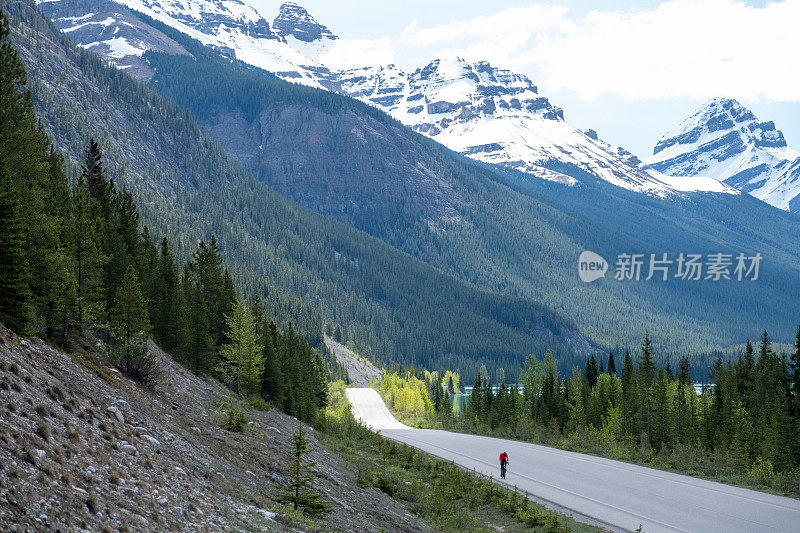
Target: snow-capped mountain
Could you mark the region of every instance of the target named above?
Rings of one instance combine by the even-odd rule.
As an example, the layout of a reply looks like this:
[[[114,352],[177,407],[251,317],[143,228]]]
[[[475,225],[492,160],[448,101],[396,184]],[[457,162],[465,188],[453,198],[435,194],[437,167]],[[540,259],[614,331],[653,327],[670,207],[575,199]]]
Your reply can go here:
[[[676,128],[662,137],[654,148],[654,155],[646,159],[646,163],[666,174],[681,176],[707,176],[718,180],[782,209],[800,212],[800,153],[788,147],[783,135],[772,121],[762,122],[749,110],[733,99],[715,98],[702,105]]]
[[[668,177],[643,166],[637,158],[622,148],[601,141],[593,130],[582,132],[565,121],[563,111],[539,93],[535,84],[527,76],[496,68],[484,61],[471,63],[459,58],[435,59],[424,67],[407,74],[393,65],[355,69],[342,72],[339,79],[344,93],[384,109],[406,125],[473,159],[510,168],[568,185],[576,184],[576,179],[558,171],[558,163],[577,167],[621,187],[641,192],[663,195],[673,191],[699,190],[724,191],[728,188],[711,180],[697,181]]]
[[[281,5],[279,13],[273,22],[273,30],[279,35],[294,49],[313,59],[317,59],[320,55],[329,49],[338,38],[325,26],[316,21],[305,9],[296,3],[286,2]]]
[[[229,56],[271,72],[286,80],[339,92],[375,105],[415,130],[468,157],[567,185],[575,185],[581,173],[569,172],[573,167],[626,189],[662,196],[681,191],[738,192],[714,179],[663,175],[625,150],[602,141],[593,130],[582,132],[565,121],[563,111],[551,103],[528,77],[497,68],[484,61],[471,63],[458,58],[439,58],[408,74],[391,65],[332,72],[319,59],[334,45],[338,37],[318,22],[300,5],[289,2],[282,4],[271,26],[253,7],[238,0],[40,0],[43,11],[80,45],[93,50],[145,81],[153,74],[142,55],[146,50],[185,53],[180,46],[155,28],[147,25],[133,13],[137,11],[176,29]]]
[[[145,69],[141,56],[147,50],[167,51],[162,43],[165,36],[138,19],[131,11],[142,13],[230,56],[273,73],[284,79],[320,88],[337,90],[335,77],[329,70],[314,59],[336,38],[328,29],[320,25],[298,4],[284,2],[272,27],[253,7],[239,0],[39,0],[41,9],[52,19],[58,28],[71,35],[76,43],[99,54],[124,68],[133,64]]]

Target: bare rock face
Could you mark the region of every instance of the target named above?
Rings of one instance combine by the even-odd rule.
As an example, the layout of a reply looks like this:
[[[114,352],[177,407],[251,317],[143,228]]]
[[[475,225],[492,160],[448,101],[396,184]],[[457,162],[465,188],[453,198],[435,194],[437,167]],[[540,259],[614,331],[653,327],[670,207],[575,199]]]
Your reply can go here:
[[[141,56],[149,50],[177,55],[188,55],[187,51],[178,43],[153,27],[145,23],[129,8],[109,0],[71,0],[67,1],[47,2],[40,4],[40,8],[53,22],[57,28],[65,32],[73,42],[96,53],[138,79],[148,81],[152,78],[153,70]]]
[[[426,165],[432,159],[419,144],[406,136],[396,135],[398,127],[349,112],[327,113],[315,108],[292,105],[266,108],[251,122],[240,115],[223,114],[215,117],[209,127],[210,131],[241,164],[281,192],[307,207],[358,227],[365,227],[377,220],[387,220],[394,212],[410,217],[421,217],[435,226],[459,219],[460,196],[443,173]]]
[[[332,40],[339,39],[327,27],[319,23],[301,6],[292,2],[285,2],[280,7],[279,13],[273,22],[273,28],[276,33],[284,37],[291,35],[298,40],[308,43],[319,40],[327,39]]]

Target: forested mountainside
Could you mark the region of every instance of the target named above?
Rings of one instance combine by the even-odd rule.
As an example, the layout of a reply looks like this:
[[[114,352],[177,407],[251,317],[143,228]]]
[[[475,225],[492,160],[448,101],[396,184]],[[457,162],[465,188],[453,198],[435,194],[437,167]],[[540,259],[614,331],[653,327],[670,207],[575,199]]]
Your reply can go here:
[[[231,154],[255,175],[306,206],[349,223],[453,275],[487,289],[535,299],[574,319],[584,333],[603,345],[637,344],[648,329],[661,352],[704,352],[757,337],[760,323],[769,326],[778,340],[790,340],[800,305],[785,288],[798,286],[796,250],[800,244],[794,218],[742,195],[682,192],[663,199],[617,188],[578,168],[556,162],[545,164],[559,173],[574,176],[579,185],[570,187],[472,162],[415,133],[374,108],[336,94],[288,84],[261,70],[217,56],[213,51],[157,22],[149,22],[192,53],[192,58],[148,51],[144,57],[157,71],[151,85],[190,109]],[[584,286],[576,275],[577,256],[585,249],[597,251],[613,264],[618,254],[667,252],[674,257],[679,253],[761,253],[765,258],[759,283],[669,281],[624,283],[608,280]]]
[[[89,137],[96,133],[104,152],[109,177],[129,188],[153,234],[169,236],[179,258],[186,259],[199,240],[216,236],[232,275],[244,294],[263,294],[267,312],[285,326],[294,321],[300,333],[315,342],[326,327],[373,360],[467,369],[485,362],[516,368],[524,354],[552,349],[566,357],[588,353],[592,347],[571,322],[528,300],[491,294],[458,281],[365,234],[299,207],[238,168],[217,144],[202,131],[190,114],[122,72],[108,67],[90,52],[77,49],[44,18],[32,2],[3,2],[0,6],[14,18],[11,37],[21,52],[39,116],[58,149],[63,150],[76,170]]]

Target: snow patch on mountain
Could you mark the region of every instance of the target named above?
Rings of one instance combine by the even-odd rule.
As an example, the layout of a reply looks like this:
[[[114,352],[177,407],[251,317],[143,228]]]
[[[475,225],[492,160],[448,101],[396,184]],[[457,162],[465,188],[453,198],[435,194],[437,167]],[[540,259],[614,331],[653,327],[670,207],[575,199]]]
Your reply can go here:
[[[800,211],[800,153],[788,147],[781,131],[777,129],[772,121],[762,122],[749,110],[732,98],[715,98],[703,104],[673,130],[664,135],[654,148],[654,155],[644,160],[647,164],[664,173],[676,176],[695,177],[699,175],[708,176],[785,210]]]
[[[230,56],[273,73],[286,80],[319,88],[336,90],[338,86],[332,73],[316,60],[336,38],[328,29],[320,25],[301,8],[295,4],[283,4],[277,20],[281,29],[274,32],[269,23],[251,6],[239,0],[52,0],[40,3],[44,11],[61,30],[84,31],[85,35],[72,39],[82,46],[88,47],[110,60],[141,56],[147,50],[161,50],[152,34],[160,32],[142,30],[146,25],[134,17],[127,17],[128,26],[138,29],[137,35],[131,36],[129,31],[122,27],[124,16],[118,5],[142,13]],[[95,16],[102,12],[106,19],[98,20]],[[111,25],[115,26],[113,34],[105,30]]]
[[[393,65],[346,70],[340,73],[340,84],[346,94],[384,109],[404,124],[473,159],[513,169],[567,185],[577,185],[578,179],[557,170],[558,164],[574,166],[618,186],[635,191],[664,196],[672,192],[701,190],[719,192],[731,192],[730,188],[710,180],[688,183],[661,175],[652,169],[644,168],[638,158],[621,148],[613,146],[599,139],[595,132],[582,132],[565,121],[562,110],[539,93],[537,87],[528,77],[495,67],[484,61],[471,63],[457,57],[436,59],[424,67],[407,74]]]

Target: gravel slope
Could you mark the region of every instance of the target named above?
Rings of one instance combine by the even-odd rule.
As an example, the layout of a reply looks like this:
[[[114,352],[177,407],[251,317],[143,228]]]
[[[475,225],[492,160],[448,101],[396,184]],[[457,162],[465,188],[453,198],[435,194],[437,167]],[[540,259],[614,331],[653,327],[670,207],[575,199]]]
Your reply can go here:
[[[101,366],[94,373],[82,363],[36,339],[20,339],[0,326],[0,530],[5,531],[277,531],[281,530],[370,531],[427,531],[427,527],[378,489],[357,487],[356,476],[340,457],[320,444],[315,429],[305,425],[312,449],[309,459],[317,462],[315,487],[332,503],[332,514],[316,524],[291,525],[271,513],[276,486],[286,482],[291,436],[300,422],[278,411],[246,413],[251,422],[243,434],[226,432],[218,426],[217,405],[230,394],[219,382],[198,378],[161,353],[164,369],[163,380],[150,391]]]

